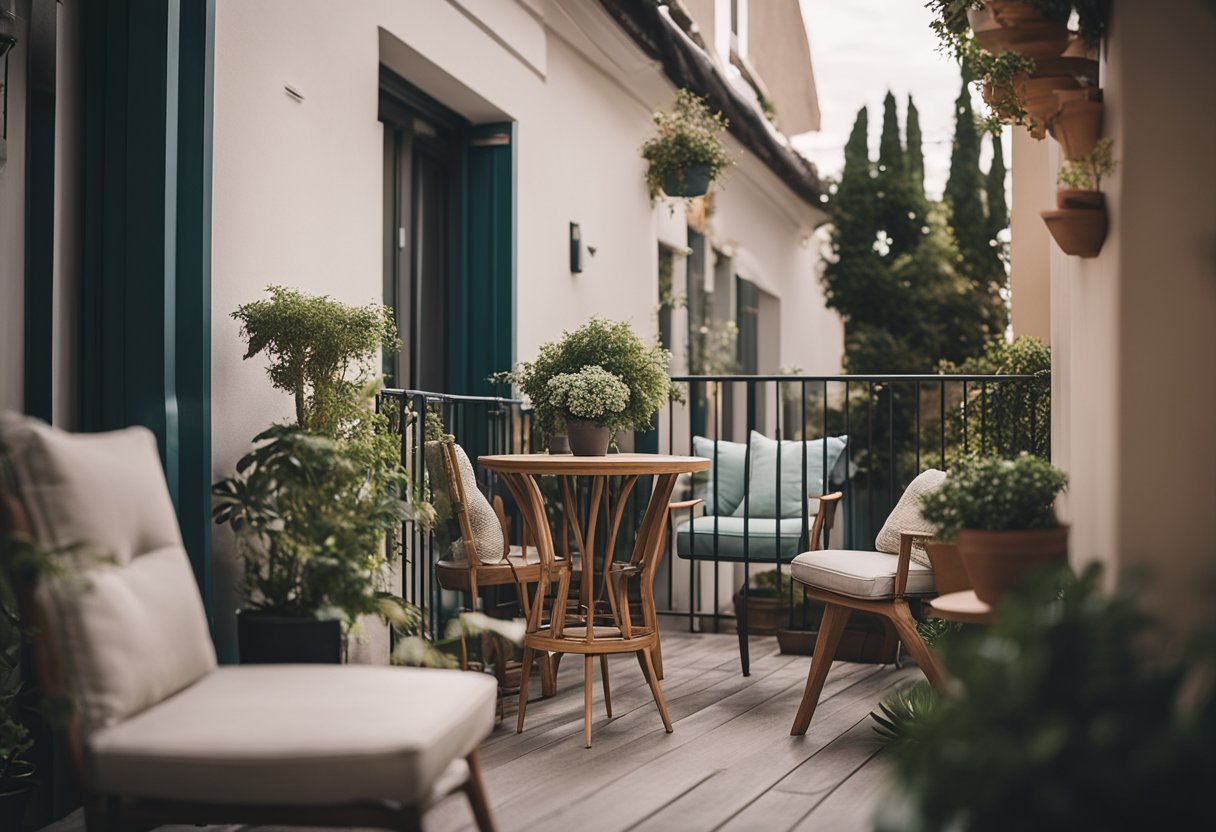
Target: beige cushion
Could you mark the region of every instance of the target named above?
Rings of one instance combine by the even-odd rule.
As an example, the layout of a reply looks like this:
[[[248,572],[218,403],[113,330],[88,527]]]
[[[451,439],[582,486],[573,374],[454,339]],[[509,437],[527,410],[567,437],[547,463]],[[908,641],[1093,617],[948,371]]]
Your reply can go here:
[[[893,597],[898,557],[887,553],[847,550],[825,550],[803,553],[794,558],[790,567],[792,578],[811,586],[859,599],[881,599]],[[934,594],[934,582],[932,570],[912,561],[909,565],[908,581],[905,593],[909,595]]]
[[[498,684],[491,675],[456,671],[394,667],[281,665],[222,667],[198,683],[128,721],[93,734],[88,745],[90,767],[101,791],[138,797],[223,803],[317,805],[388,799],[412,805],[423,803],[452,760],[469,754],[493,729]]]
[[[479,489],[472,464],[462,447],[455,444],[455,453],[474,543],[479,561],[486,563],[497,563],[505,558],[505,539],[499,519],[489,502]],[[446,524],[453,519],[447,469],[443,462],[443,443],[436,441],[426,442],[426,460],[435,507],[440,520]],[[450,538],[453,559],[460,561],[467,560],[463,538],[457,525],[453,523],[447,531]]]
[[[0,442],[7,450],[7,488],[22,501],[36,536],[48,548],[77,547],[60,556],[71,563],[70,576],[42,582],[38,593],[61,645],[74,698],[87,730],[112,724],[137,713],[195,682],[217,666],[200,595],[181,539],[153,435],[143,427],[98,434],[68,434],[31,419],[4,413],[0,418]]]
[[[910,483],[877,535],[875,550],[898,555],[901,533],[933,534],[936,529],[921,515],[921,502],[922,496],[940,487],[946,479],[946,473],[936,469],[928,469],[920,474]],[[914,545],[910,555],[913,561],[927,568],[931,566],[927,553],[921,545]]]

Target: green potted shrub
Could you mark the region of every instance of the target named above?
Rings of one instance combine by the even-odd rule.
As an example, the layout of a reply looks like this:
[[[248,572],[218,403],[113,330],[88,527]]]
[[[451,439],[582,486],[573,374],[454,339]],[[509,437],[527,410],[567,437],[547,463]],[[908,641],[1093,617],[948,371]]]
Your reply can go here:
[[[589,365],[574,373],[561,373],[550,379],[547,385],[550,402],[566,419],[566,431],[571,452],[577,456],[601,456],[607,453],[612,431],[618,426],[617,419],[628,404],[629,390],[619,377],[596,365]]]
[[[1053,503],[1067,484],[1066,475],[1041,458],[1023,453],[1013,459],[979,456],[968,457],[952,468],[942,486],[922,497],[922,516],[937,529],[941,538],[955,540],[975,593],[985,603],[995,603],[1027,574],[1047,566],[1067,562],[1069,528],[1059,523]]]
[[[667,371],[671,354],[656,342],[648,345],[634,333],[629,324],[594,317],[575,331],[564,331],[562,338],[542,345],[535,360],[521,364],[508,376],[531,402],[538,426],[545,438],[565,433],[571,412],[567,407],[569,400],[564,391],[574,388],[575,380],[564,380],[555,387],[550,387],[550,382],[562,375],[579,376],[589,367],[595,367],[616,378],[627,389],[628,397],[624,407],[601,419],[611,432],[621,430],[647,431],[653,429],[652,417],[666,402],[680,397],[680,391],[671,381]],[[599,404],[616,402],[602,393],[609,387],[599,375],[600,382]],[[576,420],[589,418],[575,414]],[[580,389],[585,381],[578,381]]]
[[[238,617],[238,637],[242,662],[340,661],[345,633],[359,615],[381,612],[401,601],[386,595],[388,558],[408,508],[400,499],[408,484],[400,459],[399,439],[389,433],[387,419],[371,407],[380,350],[398,347],[392,311],[378,304],[354,308],[330,299],[272,285],[269,298],[240,306],[234,314],[248,343],[246,359],[265,353],[269,359],[267,373],[273,386],[289,393],[295,405],[295,424],[274,426],[255,437],[256,447],[238,462],[236,474],[213,486],[213,519],[232,526],[243,567],[246,605]]]
[[[23,820],[33,787],[34,765],[24,757],[33,748],[33,741],[21,718],[22,704],[25,692],[21,674],[21,663],[23,635],[14,597],[5,575],[4,570],[0,567],[0,830],[20,830],[24,828]]]
[[[939,693],[922,684],[888,698],[876,720],[881,734],[895,740],[887,753],[892,763],[893,792],[878,802],[878,832],[1060,830],[1216,829],[1216,806],[1210,798],[1210,784],[1216,781],[1216,685],[1216,634],[1209,628],[1187,641],[1169,639],[1126,587],[1112,594],[1104,591],[1101,571],[1094,566],[1077,579],[1064,572],[1048,574],[1005,598],[994,625],[945,636],[937,646],[953,682]]]
[[[1107,138],[1097,142],[1089,153],[1075,161],[1066,161],[1061,167],[1057,180],[1063,187],[1057,190],[1057,209],[1040,212],[1042,217],[1056,242],[1065,253],[1072,256],[1095,257],[1100,253],[1108,228],[1108,218],[1105,198],[1100,189],[1102,177],[1114,172],[1116,165],[1113,159],[1113,141]]]
[[[663,193],[670,197],[689,198],[704,195],[710,186],[731,163],[721,136],[728,123],[721,113],[712,113],[703,99],[687,89],[680,89],[673,110],[656,112],[653,117],[656,134],[642,145],[641,154],[648,163],[646,179],[653,200]]]

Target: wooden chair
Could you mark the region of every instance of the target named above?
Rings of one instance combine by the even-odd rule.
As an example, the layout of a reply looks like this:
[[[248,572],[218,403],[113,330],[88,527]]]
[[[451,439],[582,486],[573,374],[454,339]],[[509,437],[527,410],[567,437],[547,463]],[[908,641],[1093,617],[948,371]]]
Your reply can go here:
[[[153,829],[164,824],[215,824],[368,827],[420,832],[425,809],[456,789],[466,792],[481,832],[495,829],[479,772],[477,747],[493,728],[494,684],[485,676],[454,671],[395,667],[311,665],[217,666],[205,611],[181,537],[153,435],[143,427],[90,435],[69,435],[32,420],[0,412],[0,549],[0,565],[14,581],[21,618],[32,634],[31,657],[41,695],[48,701],[72,704],[57,723],[89,832]],[[24,567],[16,541],[23,538],[55,552],[55,572]]]
[[[863,611],[879,615],[891,621],[903,644],[935,687],[942,687],[947,677],[920,636],[909,603],[909,597],[927,597],[935,594],[932,571],[919,566],[912,568],[911,554],[914,543],[930,539],[927,534],[901,533],[898,555],[870,551],[820,550],[821,537],[832,528],[836,506],[842,495],[838,492],[821,498],[809,552],[798,555],[791,563],[791,577],[803,587],[805,595],[824,602],[825,608],[815,645],[807,682],[791,731],[791,735],[803,735],[807,730],[851,611]]]
[[[509,528],[501,497],[496,495],[491,505],[498,518],[503,540],[501,559],[497,561],[483,560],[479,551],[468,509],[468,494],[461,476],[456,443],[448,439],[438,443],[441,453],[448,498],[453,519],[457,522],[466,557],[459,560],[447,556],[435,563],[436,580],[444,589],[463,592],[467,609],[476,610],[480,592],[483,587],[514,585],[524,618],[529,618],[531,610],[528,585],[541,581],[541,560],[533,545],[533,557],[529,557],[529,530],[526,520],[523,525],[522,546],[509,545]],[[507,661],[492,640],[489,646],[497,653],[486,659],[497,659],[495,665],[501,696],[512,695],[519,689],[520,664]],[[545,654],[540,660],[542,697],[552,697],[556,691],[556,667]],[[432,485],[439,481],[432,475]]]
[[[629,562],[610,565],[606,578],[615,588],[609,593],[612,600],[611,625],[597,625],[595,610],[585,607],[572,614],[568,607],[573,569],[570,559],[557,559],[548,535],[538,538],[542,574],[531,605],[522,661],[525,671],[521,680],[517,732],[523,732],[526,711],[528,672],[534,655],[575,653],[584,656],[584,746],[591,748],[594,657],[599,656],[607,717],[612,716],[607,657],[613,654],[635,653],[659,711],[664,728],[669,734],[673,730],[661,691],[655,662],[659,641],[653,589],[654,574],[661,558],[666,531],[666,502],[675,478],[666,477],[667,494],[648,510]],[[522,511],[534,514],[525,518],[528,524],[544,523],[543,506],[536,482],[530,476],[504,476]],[[636,578],[638,582],[640,623],[635,622],[629,599],[629,580]],[[559,584],[548,623],[542,620],[545,595],[554,580]]]

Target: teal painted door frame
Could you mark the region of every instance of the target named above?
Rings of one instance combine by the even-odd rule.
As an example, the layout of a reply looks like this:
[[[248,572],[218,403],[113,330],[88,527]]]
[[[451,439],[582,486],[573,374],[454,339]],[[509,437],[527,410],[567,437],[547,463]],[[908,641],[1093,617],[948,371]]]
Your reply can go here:
[[[486,379],[493,373],[511,369],[514,362],[514,342],[516,269],[515,252],[516,217],[515,154],[516,129],[513,123],[478,125],[467,132],[465,167],[466,197],[464,201],[460,293],[460,335],[449,346],[452,371],[451,388],[453,392],[478,395],[494,395],[496,387]]]
[[[83,430],[107,430],[139,423],[155,432],[170,491],[204,601],[210,611],[211,581],[210,525],[210,250],[212,86],[215,0],[95,0],[83,5],[84,133],[84,250],[80,305],[80,423]]]

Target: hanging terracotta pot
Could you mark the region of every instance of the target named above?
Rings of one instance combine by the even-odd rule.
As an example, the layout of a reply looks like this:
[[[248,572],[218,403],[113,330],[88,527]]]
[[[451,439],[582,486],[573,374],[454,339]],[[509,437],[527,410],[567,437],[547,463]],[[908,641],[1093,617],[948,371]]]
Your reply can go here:
[[[1088,189],[1059,188],[1056,195],[1057,208],[1062,210],[1067,209],[1093,209],[1105,211],[1106,207],[1105,195],[1102,191]]]
[[[1095,257],[1099,254],[1105,239],[1108,227],[1107,210],[1103,208],[1069,208],[1041,212],[1042,217],[1056,242],[1066,255],[1088,258]]]
[[[975,593],[980,600],[990,604],[996,603],[1011,589],[1032,572],[1051,566],[1066,564],[1068,555],[1068,526],[1051,529],[996,531],[963,529],[958,534],[957,545]]]
[[[1046,137],[1048,123],[1058,110],[1057,90],[1071,91],[1096,82],[1096,65],[1086,59],[1055,58],[1036,62],[1034,74],[1019,73],[1013,77],[1012,89],[1032,119],[1030,129],[1032,136],[1040,140]]]
[[[1049,20],[1032,4],[1026,0],[989,0],[982,8],[967,10],[968,20],[979,46],[995,55],[1015,50],[1034,59],[1058,57],[1068,45],[1069,33],[1066,20]]]
[[[1101,136],[1104,107],[1101,98],[1101,90],[1084,88],[1076,90],[1056,90],[1058,108],[1047,125],[1051,134],[1060,145],[1063,155],[1070,160],[1076,160],[1086,155],[1094,148]]]

